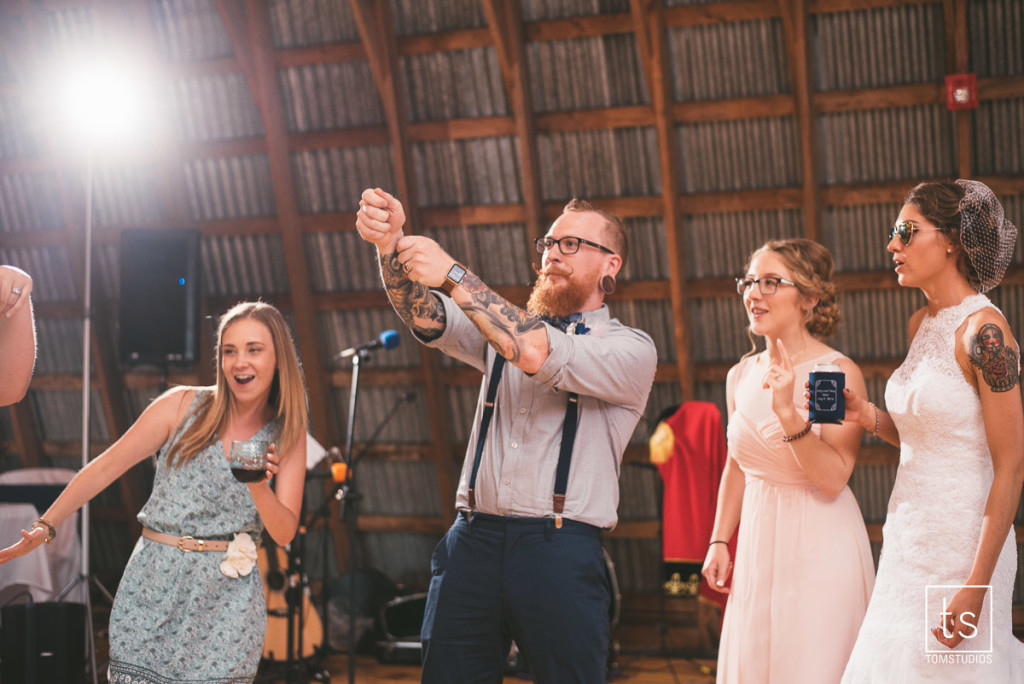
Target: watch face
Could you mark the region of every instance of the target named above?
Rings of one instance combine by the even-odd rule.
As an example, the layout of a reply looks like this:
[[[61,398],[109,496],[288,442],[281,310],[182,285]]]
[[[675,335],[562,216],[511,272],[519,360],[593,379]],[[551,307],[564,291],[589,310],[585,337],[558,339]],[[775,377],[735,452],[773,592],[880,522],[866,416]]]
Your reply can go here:
[[[457,283],[460,283],[468,271],[459,264],[455,263],[448,272],[447,278]]]

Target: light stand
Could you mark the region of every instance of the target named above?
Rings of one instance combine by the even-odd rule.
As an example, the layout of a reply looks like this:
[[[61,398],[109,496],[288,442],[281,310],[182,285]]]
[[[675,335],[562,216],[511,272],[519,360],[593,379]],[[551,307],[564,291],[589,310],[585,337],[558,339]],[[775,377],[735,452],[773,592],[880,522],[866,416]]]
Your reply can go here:
[[[82,468],[86,467],[90,459],[89,449],[90,445],[91,313],[92,220],[93,150],[91,144],[87,152],[85,182],[85,197],[83,323],[82,417]],[[89,569],[90,529],[89,502],[81,506],[81,552],[80,571],[56,597],[55,601],[60,603],[77,584],[81,583],[86,607],[86,641],[89,651],[93,684],[98,684],[95,642],[93,632],[93,616],[90,587],[93,583],[113,604],[113,598],[106,588],[91,574]]]

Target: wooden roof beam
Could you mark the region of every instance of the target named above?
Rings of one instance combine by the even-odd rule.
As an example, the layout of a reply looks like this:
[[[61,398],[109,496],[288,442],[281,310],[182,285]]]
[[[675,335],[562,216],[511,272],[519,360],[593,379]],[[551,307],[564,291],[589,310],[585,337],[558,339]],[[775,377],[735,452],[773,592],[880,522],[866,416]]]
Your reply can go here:
[[[542,213],[542,194],[540,190],[540,174],[536,140],[536,129],[527,73],[521,9],[519,0],[484,0],[483,5],[503,76],[507,96],[512,109],[519,149],[523,196],[528,237],[540,237],[546,233],[546,227]]]
[[[688,401],[694,398],[686,268],[685,263],[685,245],[679,191],[679,169],[675,125],[673,118],[667,40],[664,15],[665,9],[660,0],[630,0],[632,25],[645,74],[659,143],[659,162],[661,189],[661,204],[669,269],[670,290],[668,294],[672,308],[675,348],[682,401]]]
[[[818,180],[818,149],[816,141],[816,116],[812,94],[812,78],[809,65],[809,46],[807,24],[808,15],[807,0],[781,0],[782,19],[796,110],[800,133],[803,186],[803,206],[805,237],[812,240],[818,240],[820,236],[821,210]]]
[[[398,196],[401,200],[406,214],[406,231],[411,232],[419,229],[422,224],[411,171],[411,145],[408,132],[408,108],[401,82],[401,75],[390,7],[390,3],[367,0],[349,0],[357,26],[373,72],[389,128]],[[457,487],[456,459],[450,436],[451,417],[448,409],[449,403],[441,377],[440,353],[421,345],[419,349],[429,413],[440,500],[445,508],[454,501]]]
[[[15,448],[20,456],[20,466],[24,468],[39,467],[44,466],[44,448],[30,400],[23,400],[8,407],[11,422],[13,431]]]
[[[336,440],[335,425],[329,416],[329,397],[321,351],[315,311],[312,305],[312,295],[290,161],[287,137],[275,64],[266,3],[248,3],[243,14],[241,5],[233,0],[216,0],[216,5],[263,120],[280,235],[286,264],[297,334],[296,341],[301,355],[308,392],[313,433],[328,443]]]
[[[968,72],[969,64],[969,45],[967,0],[943,0],[946,65],[947,75],[960,74]],[[972,155],[971,110],[960,110],[955,112],[956,132],[956,155],[958,174],[959,178],[971,178]]]

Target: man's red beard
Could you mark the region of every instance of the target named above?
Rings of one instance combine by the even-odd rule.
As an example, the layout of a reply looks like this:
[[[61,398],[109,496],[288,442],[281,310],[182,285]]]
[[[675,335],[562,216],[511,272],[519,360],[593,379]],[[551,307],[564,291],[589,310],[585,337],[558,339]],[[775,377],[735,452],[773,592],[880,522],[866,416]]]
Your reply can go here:
[[[538,277],[527,303],[527,310],[535,315],[556,317],[565,316],[581,311],[590,293],[579,284],[571,279],[572,271],[555,271],[560,278],[564,278],[566,282],[553,282],[549,274],[554,270],[549,268],[538,273]]]

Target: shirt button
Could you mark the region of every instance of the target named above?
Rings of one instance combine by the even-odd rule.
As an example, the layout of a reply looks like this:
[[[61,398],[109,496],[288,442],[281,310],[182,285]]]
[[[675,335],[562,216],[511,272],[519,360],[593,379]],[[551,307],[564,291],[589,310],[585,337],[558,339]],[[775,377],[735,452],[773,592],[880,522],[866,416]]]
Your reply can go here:
[[[516,442],[512,442],[511,445],[512,448],[518,448],[518,443]]]
[[[510,479],[507,479],[503,481],[505,485],[510,485]]]
[[[527,409],[525,408],[520,408],[520,414],[525,414],[527,413]]]

